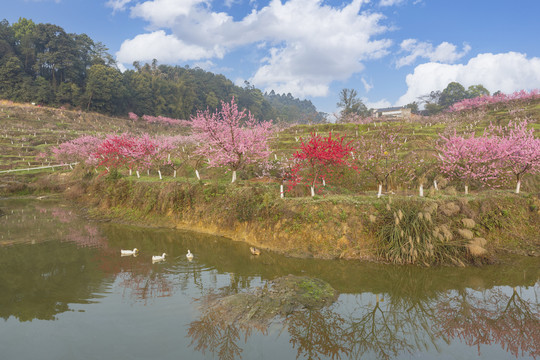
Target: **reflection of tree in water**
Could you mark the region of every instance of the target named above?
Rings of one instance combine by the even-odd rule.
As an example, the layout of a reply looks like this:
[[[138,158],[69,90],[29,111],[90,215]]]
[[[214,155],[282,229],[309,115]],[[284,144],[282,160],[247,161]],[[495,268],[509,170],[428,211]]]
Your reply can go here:
[[[476,346],[480,355],[481,345],[499,344],[504,349],[517,357],[526,354],[535,358],[540,356],[540,306],[536,295],[536,301],[528,301],[522,298],[515,287],[509,297],[500,287],[482,293],[470,291],[462,291],[456,294],[449,294],[438,303],[437,310],[436,324],[441,333],[451,338],[458,338],[470,346]]]
[[[218,299],[229,295],[235,291],[229,288],[224,288],[218,293],[211,291],[202,298],[202,307],[206,309],[200,319],[192,322],[189,327],[188,331],[188,335],[192,338],[191,345],[195,344],[195,350],[200,351],[204,354],[207,352],[218,355],[220,359],[231,359],[240,358],[242,350],[237,343],[240,339],[240,335],[243,334],[246,341],[251,335],[253,329],[259,330],[262,334],[266,334],[268,324],[251,322],[251,324],[241,323],[236,324],[230,317],[229,309],[224,306],[212,306],[211,309],[206,306],[213,303]]]
[[[136,272],[130,271],[122,271],[116,277],[121,280],[119,284],[124,290],[123,295],[135,300],[142,300],[146,306],[149,299],[154,299],[158,297],[167,297],[173,295],[173,285],[166,275],[160,272],[154,272],[147,268],[146,271],[140,271]]]
[[[311,310],[298,311],[287,317],[284,322],[288,329],[291,344],[297,349],[297,358],[304,357],[310,359],[333,358],[339,358],[342,354],[348,357],[349,349],[349,334],[346,333],[346,321],[336,313],[326,308],[319,310]]]
[[[507,296],[501,288],[495,288],[479,294],[465,289],[457,294],[453,291],[439,295],[437,300],[400,297],[385,299],[375,294],[359,294],[360,302],[348,311],[331,308],[298,310],[282,319],[271,319],[267,321],[247,321],[243,318],[233,318],[227,303],[218,303],[215,299],[223,299],[236,291],[224,288],[220,293],[210,293],[202,299],[202,312],[200,320],[191,322],[188,333],[196,350],[211,353],[222,359],[241,358],[242,348],[241,340],[247,341],[255,330],[266,336],[270,322],[278,320],[287,328],[291,343],[297,352],[297,358],[319,359],[324,358],[362,359],[366,356],[381,359],[390,359],[401,355],[427,351],[434,349],[438,351],[441,343],[450,344],[452,339],[458,339],[469,346],[477,346],[480,356],[480,345],[500,344],[504,349],[517,356],[525,354],[536,358],[539,354],[540,333],[539,302],[524,300],[516,290]],[[224,306],[207,306],[216,303]]]
[[[402,327],[404,324],[399,317],[406,313],[405,309],[398,309],[394,308],[395,313],[385,310],[382,305],[383,299],[376,295],[375,305],[365,304],[356,309],[348,316],[347,323],[348,328],[347,331],[350,337],[351,359],[360,359],[365,353],[374,353],[378,359],[387,359],[397,355],[402,352],[411,352],[416,348],[406,340]]]

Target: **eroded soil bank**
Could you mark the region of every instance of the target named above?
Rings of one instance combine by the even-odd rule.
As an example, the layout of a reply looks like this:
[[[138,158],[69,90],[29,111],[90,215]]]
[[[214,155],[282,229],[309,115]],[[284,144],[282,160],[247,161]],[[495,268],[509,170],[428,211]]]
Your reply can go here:
[[[509,192],[484,192],[467,196],[451,195],[441,192],[425,198],[394,196],[378,199],[372,196],[335,196],[308,198],[290,198],[280,199],[277,190],[267,184],[234,184],[171,182],[142,182],[134,178],[106,176],[100,177],[91,176],[81,179],[73,175],[57,175],[56,181],[65,183],[65,194],[79,203],[91,217],[149,226],[163,226],[221,235],[239,241],[244,241],[260,248],[298,257],[359,259],[402,263],[463,265],[469,263],[479,264],[496,261],[498,254],[508,252],[537,257],[540,252],[540,217],[538,197],[530,194],[517,195]]]

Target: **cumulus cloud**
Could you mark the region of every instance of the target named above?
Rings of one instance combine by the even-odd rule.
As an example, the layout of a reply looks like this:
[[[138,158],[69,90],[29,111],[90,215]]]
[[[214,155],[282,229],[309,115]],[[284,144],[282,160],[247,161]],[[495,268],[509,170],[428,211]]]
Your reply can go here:
[[[290,0],[284,3],[279,0],[272,0],[269,4],[237,21],[227,13],[212,11],[208,0],[153,0],[137,4],[131,8],[131,16],[142,18],[149,22],[151,33],[139,35],[133,39],[124,42],[117,54],[118,61],[127,63],[154,58],[164,62],[184,60],[209,60],[213,58],[220,58],[242,46],[254,44],[267,55],[261,61],[258,69],[249,80],[253,84],[266,90],[274,89],[279,92],[290,92],[298,96],[323,96],[328,93],[329,85],[333,80],[345,80],[353,74],[362,70],[364,61],[379,58],[387,54],[392,41],[385,39],[373,40],[374,36],[382,34],[389,29],[382,25],[383,15],[370,12],[361,12],[361,5],[368,0],[352,0],[349,4],[336,7],[324,4],[322,0]],[[171,32],[166,36],[164,29]]]
[[[416,101],[418,97],[429,93],[434,90],[443,90],[451,82],[458,82],[466,87],[473,85],[481,84],[492,93],[499,90],[505,93],[509,93],[523,89],[528,90],[537,88],[540,83],[540,58],[536,57],[528,58],[526,54],[513,52],[499,54],[485,53],[472,58],[465,64],[444,64],[432,62],[419,65],[415,68],[413,73],[407,75],[406,80],[408,91],[398,100],[397,104],[403,105]]]
[[[392,106],[391,102],[385,99],[379,100],[375,102],[368,101],[370,100],[366,98],[362,98],[363,103],[365,104],[368,109],[380,109],[385,108],[392,107]]]
[[[187,44],[173,35],[168,35],[162,29],[151,33],[138,35],[133,39],[124,41],[116,55],[119,63],[131,63],[134,61],[152,61],[154,58],[164,62],[174,63],[180,61],[199,60],[197,59],[215,57],[221,52],[219,50],[208,49],[195,45]]]
[[[412,64],[419,58],[425,58],[432,62],[451,63],[455,62],[467,54],[472,48],[468,45],[466,43],[460,53],[455,45],[447,42],[443,42],[435,47],[431,43],[425,42],[420,42],[414,39],[406,39],[400,44],[401,52],[409,52],[409,55],[402,57],[396,61],[396,67],[399,68],[403,66]]]

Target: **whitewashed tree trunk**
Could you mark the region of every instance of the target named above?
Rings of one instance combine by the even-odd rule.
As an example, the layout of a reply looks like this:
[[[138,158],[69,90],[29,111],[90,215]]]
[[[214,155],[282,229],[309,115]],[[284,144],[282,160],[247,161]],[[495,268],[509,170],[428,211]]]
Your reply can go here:
[[[129,176],[132,176],[132,169],[129,169]]]
[[[147,169],[147,175],[150,176],[149,169]]]
[[[377,197],[380,198],[382,194],[382,184],[379,184],[378,187],[378,192]]]
[[[314,187],[312,186],[310,187],[311,191],[311,196],[314,197],[315,195]]]
[[[422,197],[424,196],[423,188],[423,184],[420,184],[419,189],[419,196]]]
[[[199,181],[201,180],[200,175],[197,169],[195,171],[196,176]]]
[[[274,154],[274,157],[277,162],[278,158],[277,160],[277,154]]]
[[[138,170],[136,172],[137,178],[140,178],[140,174]]]
[[[323,186],[326,186],[325,179],[322,179]]]
[[[517,183],[515,193],[518,194],[520,193],[521,181],[522,180],[518,180]]]
[[[162,175],[160,170],[158,168],[159,179],[162,180]]]
[[[174,170],[173,175],[174,178],[178,177],[177,176],[177,170]]]
[[[284,188],[282,183],[280,186],[280,198],[284,198]]]
[[[438,185],[436,180],[433,181],[433,182],[435,190],[439,191],[437,190],[439,190]]]
[[[170,161],[170,152],[168,155],[167,161]]]
[[[231,183],[234,183],[236,180],[236,170],[234,170],[232,175],[232,179]]]
[[[465,192],[466,196],[469,192],[468,189],[469,191],[468,186],[469,185],[465,185]]]

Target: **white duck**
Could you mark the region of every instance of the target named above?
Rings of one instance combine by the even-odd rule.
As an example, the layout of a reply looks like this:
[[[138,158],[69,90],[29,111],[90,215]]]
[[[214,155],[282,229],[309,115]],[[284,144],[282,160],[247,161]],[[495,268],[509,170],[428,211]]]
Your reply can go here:
[[[121,256],[136,256],[138,253],[139,252],[137,248],[132,249],[134,250],[121,250]]]
[[[192,260],[194,256],[190,251],[189,248],[186,255],[186,258],[190,261]]]
[[[166,253],[163,253],[161,256],[157,255],[152,256],[152,262],[157,262],[166,260],[165,259]]]

